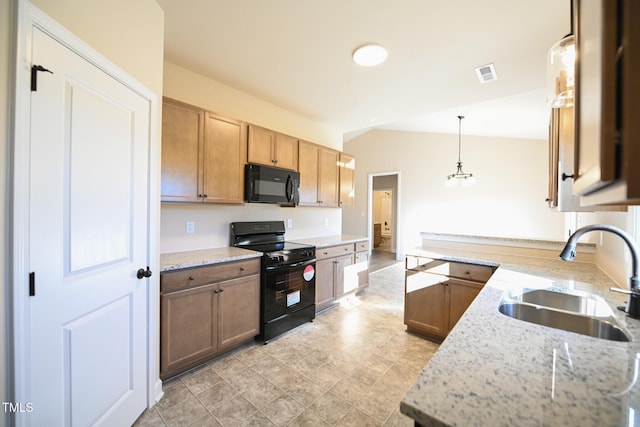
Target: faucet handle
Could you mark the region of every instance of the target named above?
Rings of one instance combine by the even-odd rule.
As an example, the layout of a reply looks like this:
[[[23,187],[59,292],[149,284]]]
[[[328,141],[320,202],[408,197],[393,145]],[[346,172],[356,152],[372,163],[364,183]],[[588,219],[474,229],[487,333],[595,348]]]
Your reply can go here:
[[[640,292],[636,289],[628,290],[614,287],[610,287],[609,290],[614,292],[621,293],[625,294],[629,296],[626,306],[622,311],[626,312],[629,316],[636,319],[640,319]],[[623,307],[618,307],[621,309]]]

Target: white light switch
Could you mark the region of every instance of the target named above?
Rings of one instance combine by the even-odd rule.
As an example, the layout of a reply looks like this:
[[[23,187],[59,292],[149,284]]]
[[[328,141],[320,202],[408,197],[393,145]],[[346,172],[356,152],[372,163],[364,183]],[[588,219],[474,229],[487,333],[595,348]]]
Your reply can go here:
[[[329,225],[329,221],[328,217],[324,217],[324,225],[325,227]]]
[[[195,225],[193,221],[187,221],[186,224],[186,233],[189,234],[193,234],[195,230]]]
[[[287,228],[291,229],[292,227],[293,229],[293,219],[287,219]]]

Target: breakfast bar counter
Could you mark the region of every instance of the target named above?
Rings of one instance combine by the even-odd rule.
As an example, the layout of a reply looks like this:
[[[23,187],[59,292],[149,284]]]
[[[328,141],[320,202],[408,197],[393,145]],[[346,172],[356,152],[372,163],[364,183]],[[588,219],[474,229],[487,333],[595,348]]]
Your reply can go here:
[[[416,249],[406,254],[442,260],[496,264],[500,266],[450,333],[401,402],[401,412],[415,420],[417,425],[430,426],[611,426],[625,426],[640,425],[640,388],[637,383],[640,365],[640,320],[630,318],[614,307],[624,305],[625,296],[608,291],[609,286],[619,286],[593,264],[577,262],[571,263],[553,259],[534,258],[445,249],[424,250]],[[497,310],[506,289],[560,287],[585,291],[603,297],[613,310],[615,319],[631,338],[630,342],[611,341],[539,325],[508,317]]]

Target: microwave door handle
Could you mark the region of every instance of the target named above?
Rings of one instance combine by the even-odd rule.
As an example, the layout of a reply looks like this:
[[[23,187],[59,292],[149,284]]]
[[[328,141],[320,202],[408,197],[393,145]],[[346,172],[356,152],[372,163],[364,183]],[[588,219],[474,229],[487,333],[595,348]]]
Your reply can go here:
[[[293,180],[291,174],[289,174],[287,178],[286,191],[286,197],[288,202],[292,202],[293,192]]]

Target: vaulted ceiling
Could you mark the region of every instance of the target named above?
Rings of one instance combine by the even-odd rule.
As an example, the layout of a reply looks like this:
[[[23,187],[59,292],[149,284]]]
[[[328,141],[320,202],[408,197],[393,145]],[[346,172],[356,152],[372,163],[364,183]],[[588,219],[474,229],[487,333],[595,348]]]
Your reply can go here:
[[[463,133],[526,138],[546,139],[549,110],[545,103],[546,54],[550,46],[570,31],[569,0],[458,0],[454,1],[410,0],[157,0],[165,12],[165,59],[310,119],[328,124],[344,132],[346,139],[372,128],[457,133],[459,113],[466,116]],[[354,48],[368,42],[378,42],[389,50],[388,60],[380,66],[365,68],[355,65],[351,58]],[[473,69],[489,63],[494,63],[498,77],[496,81],[480,83]]]

